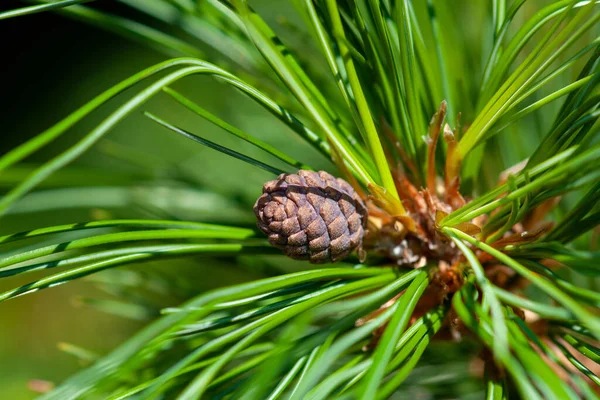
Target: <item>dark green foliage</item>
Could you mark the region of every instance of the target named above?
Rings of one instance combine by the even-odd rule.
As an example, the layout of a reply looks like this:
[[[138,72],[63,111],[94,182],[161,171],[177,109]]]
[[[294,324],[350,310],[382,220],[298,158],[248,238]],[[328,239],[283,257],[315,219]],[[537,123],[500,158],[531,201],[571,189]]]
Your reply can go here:
[[[236,89],[271,115],[277,129],[313,148],[338,176],[346,174],[393,217],[406,216],[408,206],[400,200],[400,171],[418,188],[429,186],[428,177],[462,178],[461,194],[471,201],[435,219],[435,231],[463,255],[455,267],[462,283],[456,292],[433,293],[442,265],[431,259],[421,268],[398,268],[393,260],[370,256],[365,263],[342,263],[317,269],[284,259],[253,226],[251,200],[234,201],[210,192],[210,223],[179,219],[164,210],[151,210],[152,218],[140,218],[130,206],[131,219],[109,219],[49,227],[1,236],[0,279],[45,270],[49,274],[0,294],[0,302],[96,273],[116,299],[80,299],[100,311],[153,322],[107,355],[99,356],[70,344],[64,350],[92,363],[41,398],[47,399],[112,398],[372,399],[415,396],[504,399],[593,398],[599,391],[600,296],[597,291],[600,255],[598,248],[600,153],[597,121],[600,114],[600,11],[596,2],[560,0],[544,6],[532,0],[465,2],[390,0],[297,0],[248,4],[246,0],[123,0],[124,16],[107,13],[100,4],[69,0],[45,3],[0,14],[0,20],[50,10],[109,30],[175,57],[151,66],[105,91],[55,125],[0,157],[0,177],[7,189],[0,200],[0,214],[5,215],[54,179],[67,188],[80,184],[88,191],[105,179],[122,179],[118,191],[135,185],[133,178],[117,174],[98,175],[83,183],[74,161],[131,114],[143,114],[173,139],[172,131],[241,161],[236,174],[254,166],[275,174],[315,168],[268,143],[258,125],[251,131],[237,127],[172,87],[194,76],[207,76]],[[158,312],[145,294],[123,289],[112,268],[155,260],[166,269],[174,257],[191,257],[207,266],[220,260],[258,270],[264,278],[199,294],[197,289],[132,272],[130,286],[139,289],[139,281],[156,291],[185,292],[185,304]],[[160,95],[262,152],[258,158],[205,138],[202,131],[182,128],[169,114],[146,111],[147,102]],[[122,104],[66,149],[32,169],[23,162],[116,97]],[[430,153],[430,120],[444,99],[447,103],[445,141]],[[503,282],[494,271],[498,265],[510,271]],[[465,228],[477,220],[482,233],[471,233]],[[273,18],[279,11],[293,17]]]

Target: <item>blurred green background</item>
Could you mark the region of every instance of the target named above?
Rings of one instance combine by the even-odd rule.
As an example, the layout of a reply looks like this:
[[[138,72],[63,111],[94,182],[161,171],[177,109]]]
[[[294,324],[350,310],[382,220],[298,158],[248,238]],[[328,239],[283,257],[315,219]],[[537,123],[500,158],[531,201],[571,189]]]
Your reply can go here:
[[[124,218],[173,216],[188,219],[224,221],[236,224],[253,224],[253,216],[247,205],[259,195],[263,181],[272,179],[272,175],[177,136],[145,118],[140,110],[132,115],[65,171],[56,174],[35,193],[28,196],[2,220],[0,235],[39,227],[111,217]],[[223,285],[262,275],[262,271],[254,271],[255,260],[249,259],[236,266],[226,260],[211,259],[209,263],[188,258],[144,264],[98,274],[89,278],[15,299],[0,305],[0,386],[3,399],[29,399],[37,396],[27,388],[32,378],[58,383],[81,367],[82,361],[59,349],[59,343],[70,343],[101,355],[113,348],[155,316],[162,307],[175,305],[205,288]],[[53,14],[45,13],[0,22],[1,53],[0,74],[4,79],[1,101],[2,128],[0,155],[52,125],[98,94],[132,74],[169,57],[105,31]],[[192,77],[173,87],[241,128],[264,127],[258,135],[280,149],[320,168],[328,167],[328,163],[261,109],[230,88],[209,78]],[[255,157],[262,157],[255,149],[230,137],[165,96],[159,95],[143,108],[196,133]],[[91,115],[45,149],[26,160],[31,167],[49,159],[76,141],[126,98],[142,88],[135,87]],[[103,277],[124,281],[121,296],[132,296],[142,286],[153,287],[146,293],[151,300],[145,309],[117,305],[106,312],[100,311],[107,303],[96,304],[94,298],[116,300],[114,289],[102,284]],[[15,184],[30,170],[20,166],[0,176],[0,186],[3,191]],[[0,280],[0,291],[5,291],[44,276],[36,273]],[[0,11],[20,7],[22,3],[9,1],[0,3]],[[137,271],[137,275],[128,275],[126,271]]]
[[[176,218],[245,225],[253,225],[251,205],[260,192],[261,187],[272,175],[192,142],[160,127],[141,114],[147,110],[185,129],[256,158],[264,157],[257,149],[226,134],[163,95],[159,95],[129,117],[66,170],[55,174],[35,192],[23,199],[0,224],[0,235],[46,226],[107,218]],[[36,396],[27,386],[32,378],[58,383],[82,366],[81,360],[59,349],[59,343],[70,343],[101,355],[107,352],[157,315],[161,308],[174,305],[206,289],[269,274],[273,270],[284,271],[307,266],[275,257],[247,257],[234,264],[230,260],[214,258],[209,260],[190,257],[131,266],[104,272],[65,285],[0,303],[0,389],[3,399],[29,399]],[[0,22],[0,75],[3,79],[0,101],[1,129],[0,154],[49,127],[104,90],[144,68],[169,58],[169,56],[91,26],[53,14],[39,14]],[[283,125],[258,106],[234,90],[207,77],[189,77],[173,87],[237,127],[247,130],[282,151],[318,169],[331,169],[331,165]],[[142,88],[136,86],[95,112],[47,147],[26,160],[31,167],[49,159],[79,139],[127,98]],[[516,140],[522,143],[512,154],[491,154],[506,167],[523,159],[537,143],[537,135],[522,136],[516,126],[499,140]],[[487,23],[461,25],[462,47],[487,46],[481,38],[490,36]],[[3,192],[24,177],[30,170],[27,164],[0,175],[0,188]],[[44,275],[35,273],[0,280],[0,292],[25,284]],[[552,119],[540,120],[536,114],[519,125],[539,133],[552,123]],[[483,8],[467,8],[468,0],[458,4],[466,21],[481,21],[488,16],[468,14]],[[472,74],[480,75],[483,59],[471,59],[466,55]],[[121,298],[143,299],[137,307],[97,300],[117,301]],[[22,2],[0,1],[0,11],[20,7]],[[458,31],[455,26],[447,26],[444,34],[454,41]],[[528,2],[529,15],[547,1]],[[104,279],[122,282],[118,287],[103,285]],[[492,181],[499,171],[482,171]],[[267,7],[261,7],[273,20],[277,15]],[[552,104],[547,111],[551,114],[559,104]],[[110,1],[107,8],[120,6]]]
[[[0,149],[3,153],[54,123],[101,91],[145,66],[160,61],[163,57],[111,34],[53,14],[44,14],[0,22],[0,35],[3,39],[1,72],[5,80],[2,97],[2,129]],[[73,343],[101,354],[109,350],[142,326],[143,321],[121,318],[94,310],[78,301],[78,296],[94,297],[107,295],[89,281],[76,281],[71,284],[28,296],[24,296],[0,305],[2,324],[0,331],[0,384],[3,399],[33,399],[36,395],[28,389],[28,380],[37,379],[59,382],[78,369],[81,363],[76,358],[58,349],[58,342]],[[12,213],[0,227],[2,234],[48,225],[88,220],[93,210],[82,208],[68,209],[56,208],[55,212],[30,214]],[[169,136],[129,127],[112,136],[135,142],[134,135],[149,134],[142,142],[155,149],[161,148]],[[86,128],[82,124],[49,148],[46,154],[37,154],[27,161],[34,163],[45,160],[54,152],[65,147],[84,132]],[[93,150],[76,164],[95,167],[107,161]],[[35,276],[28,276],[0,281],[0,290],[4,291],[30,280]],[[10,180],[3,176],[2,185],[10,186]],[[9,9],[20,5],[14,2],[2,9]],[[164,146],[165,152],[173,147]]]

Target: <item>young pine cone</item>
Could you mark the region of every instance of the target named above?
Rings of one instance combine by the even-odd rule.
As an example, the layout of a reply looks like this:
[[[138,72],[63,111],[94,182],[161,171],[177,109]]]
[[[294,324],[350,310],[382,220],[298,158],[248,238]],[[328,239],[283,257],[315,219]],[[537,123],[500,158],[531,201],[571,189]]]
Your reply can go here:
[[[367,210],[363,202],[353,189],[347,182],[324,171],[318,172],[301,170],[296,174],[281,174],[278,178],[263,185],[263,193],[255,203],[254,210],[258,220],[257,225],[261,231],[268,235],[270,244],[282,249],[285,254],[293,259],[308,260],[312,263],[334,262],[342,259],[361,245],[367,221]]]

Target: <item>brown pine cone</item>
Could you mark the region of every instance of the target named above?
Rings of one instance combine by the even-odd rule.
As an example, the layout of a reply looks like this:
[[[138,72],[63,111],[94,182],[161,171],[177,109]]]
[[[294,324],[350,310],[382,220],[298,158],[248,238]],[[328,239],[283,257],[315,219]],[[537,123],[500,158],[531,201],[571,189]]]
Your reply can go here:
[[[367,222],[367,210],[363,202],[353,189],[347,182],[324,171],[317,172],[301,170],[296,174],[281,174],[277,179],[263,184],[263,193],[255,203],[254,210],[258,220],[257,227],[268,236],[270,244],[282,249],[286,255],[294,259],[308,260],[312,263],[334,262],[342,259],[361,245]]]

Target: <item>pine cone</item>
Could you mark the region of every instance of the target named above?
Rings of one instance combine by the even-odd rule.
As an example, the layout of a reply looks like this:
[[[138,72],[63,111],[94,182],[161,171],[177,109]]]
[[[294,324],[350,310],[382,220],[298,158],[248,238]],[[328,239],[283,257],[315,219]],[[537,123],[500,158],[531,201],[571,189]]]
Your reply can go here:
[[[281,174],[277,179],[264,184],[263,193],[255,203],[254,212],[258,219],[257,227],[269,237],[269,242],[274,246],[282,249],[286,255],[294,259],[308,260],[312,263],[334,262],[342,259],[361,245],[367,223],[367,210],[362,200],[348,183],[323,171],[318,172],[302,170],[295,174]]]

